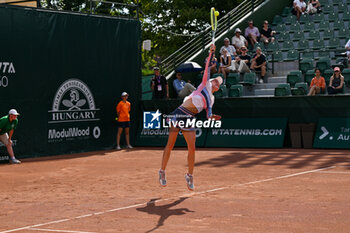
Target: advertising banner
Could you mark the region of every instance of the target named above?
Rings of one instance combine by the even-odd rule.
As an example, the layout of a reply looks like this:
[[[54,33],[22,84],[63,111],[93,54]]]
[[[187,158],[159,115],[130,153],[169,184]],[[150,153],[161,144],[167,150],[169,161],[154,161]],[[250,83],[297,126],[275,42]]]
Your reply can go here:
[[[224,147],[228,148],[233,147],[283,147],[284,140],[287,123],[287,118],[260,118],[256,119],[242,118],[231,118],[227,119],[221,119],[220,127],[216,127],[208,121],[208,127],[200,127],[196,127],[196,136],[197,134],[196,146],[201,147]],[[138,133],[137,144],[139,146],[166,146],[168,135],[168,127],[164,127],[164,122],[162,119],[161,113],[159,111],[155,112],[144,112],[143,123]],[[182,135],[178,135],[177,146],[186,146],[185,141]],[[152,118],[152,114],[157,116],[153,117]],[[159,117],[155,114],[160,114]]]
[[[343,148],[350,149],[350,118],[321,118],[318,123],[316,134],[314,140],[314,148]]]
[[[167,143],[169,131],[169,126],[165,122],[167,115],[163,114],[158,110],[156,111],[149,111],[143,112],[142,124],[140,126],[137,135],[136,146],[149,146],[164,147]],[[196,128],[196,146],[203,147],[204,145],[207,133],[207,129],[203,128]],[[184,137],[180,131],[177,137],[175,146],[179,146],[182,147],[187,145]]]
[[[207,134],[206,145],[208,147],[250,147],[248,148],[257,147],[274,147],[278,148],[283,146],[285,136],[285,132],[287,124],[287,118],[232,118],[228,119],[222,119],[222,127],[219,129],[209,129]]]
[[[0,43],[0,117],[6,115],[11,108],[15,108],[21,114],[18,118],[19,122],[13,136],[15,156],[19,158],[61,154],[110,149],[116,144],[116,107],[121,98],[121,93],[125,91],[130,95],[128,100],[131,104],[131,139],[133,144],[137,112],[139,108],[139,96],[141,84],[140,57],[140,43],[141,29],[139,20],[100,16],[77,14],[6,6],[0,5],[0,23],[2,43]],[[6,149],[0,144],[0,161],[8,159]]]

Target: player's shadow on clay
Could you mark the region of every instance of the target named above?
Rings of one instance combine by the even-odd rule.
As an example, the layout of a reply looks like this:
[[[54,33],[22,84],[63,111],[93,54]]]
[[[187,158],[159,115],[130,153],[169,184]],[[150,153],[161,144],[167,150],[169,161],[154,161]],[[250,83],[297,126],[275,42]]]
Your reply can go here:
[[[164,225],[165,220],[169,218],[170,216],[179,215],[184,215],[187,213],[191,212],[195,212],[187,208],[169,209],[181,203],[189,197],[183,197],[171,203],[166,205],[156,205],[156,201],[160,199],[160,198],[155,199],[151,199],[147,204],[146,207],[138,208],[136,210],[150,214],[157,215],[161,216],[160,217],[157,224],[153,229],[146,231],[146,233],[152,232],[153,231]]]

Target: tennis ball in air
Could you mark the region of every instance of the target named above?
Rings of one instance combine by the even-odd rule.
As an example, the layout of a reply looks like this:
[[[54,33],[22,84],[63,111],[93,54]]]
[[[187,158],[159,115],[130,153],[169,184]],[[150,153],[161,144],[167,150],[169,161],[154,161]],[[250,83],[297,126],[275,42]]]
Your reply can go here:
[[[217,11],[215,11],[215,16],[219,16],[219,12]]]

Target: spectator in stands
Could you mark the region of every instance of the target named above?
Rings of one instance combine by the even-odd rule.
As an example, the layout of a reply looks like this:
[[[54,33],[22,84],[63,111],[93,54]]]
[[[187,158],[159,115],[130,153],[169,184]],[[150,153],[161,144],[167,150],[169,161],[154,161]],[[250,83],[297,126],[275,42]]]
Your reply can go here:
[[[324,93],[326,85],[324,77],[321,76],[321,70],[318,68],[316,68],[315,71],[315,76],[312,80],[310,85],[310,89],[308,94],[309,96],[313,96],[322,92]]]
[[[238,55],[239,53],[240,55],[240,49],[242,46],[246,46],[246,47],[248,46],[248,42],[247,41],[241,34],[241,30],[238,28],[237,27],[235,31],[235,35],[232,39],[232,45],[234,45],[236,49]]]
[[[124,128],[125,131],[125,137],[128,149],[132,149],[133,148],[130,144],[129,136],[130,122],[130,114],[131,106],[130,102],[127,101],[128,97],[128,93],[124,91],[121,95],[122,100],[119,102],[116,108],[118,119],[117,118],[118,123],[117,142],[116,150],[120,150],[121,149],[120,144],[120,137]]]
[[[267,20],[265,20],[263,26],[260,31],[261,38],[260,41],[264,43],[266,45],[271,42],[274,42],[275,40],[275,38],[273,36],[276,32],[272,30],[269,26],[269,24]]]
[[[153,92],[153,99],[162,99],[169,98],[169,93],[167,81],[165,77],[161,75],[160,76],[160,71],[158,67],[154,67],[154,76],[151,81],[151,88]]]
[[[224,48],[222,52],[223,52],[223,55],[220,56],[220,62],[219,73],[222,73],[224,76],[224,85],[226,82],[227,73],[228,73],[232,70],[230,69],[231,65],[232,59],[230,55],[228,55],[228,51]]]
[[[259,83],[263,83],[264,81],[264,77],[266,73],[266,57],[262,52],[261,48],[259,47],[257,47],[256,52],[257,53],[253,55],[253,59],[251,61],[251,69],[256,71],[261,72],[260,79],[259,78]]]
[[[179,72],[176,73],[176,78],[173,82],[173,85],[176,92],[177,92],[178,98],[180,98],[182,99],[190,94],[196,89],[190,82],[191,81],[187,82],[186,83],[183,79],[182,81],[182,74]]]
[[[257,27],[255,27],[253,21],[251,20],[249,21],[248,22],[248,26],[245,30],[245,36],[248,40],[249,39],[250,44],[253,46],[256,44],[259,39],[260,35],[260,33]]]
[[[217,58],[214,56],[212,56],[212,59],[209,64],[210,72],[212,74],[217,73]],[[206,63],[208,58],[205,59],[205,65]]]
[[[230,54],[232,61],[236,55],[236,50],[234,46],[232,45],[230,45],[230,43],[229,38],[225,38],[224,40],[224,44],[221,48],[220,50],[220,54],[223,55],[223,49],[226,49],[228,53],[229,56]]]
[[[348,60],[348,68],[350,68],[350,39],[349,39],[345,46]]]
[[[235,59],[232,63],[231,70],[234,72],[244,73],[245,72],[250,72],[249,66],[250,68],[250,62],[251,58],[247,53],[247,48],[244,46],[243,46],[239,49],[241,50],[241,54],[235,58]]]
[[[293,5],[292,13],[297,16],[297,20],[299,21],[300,17],[306,10],[306,4],[304,0],[294,0]]]
[[[5,146],[9,155],[10,155],[10,163],[16,164],[20,164],[21,162],[15,158],[12,146],[13,143],[11,139],[14,132],[18,124],[18,120],[17,118],[19,114],[15,109],[10,109],[8,115],[7,115],[0,118],[0,142],[2,142]]]
[[[340,69],[339,67],[335,67],[334,70],[334,72],[330,79],[329,85],[327,89],[329,95],[330,94],[335,94],[344,92],[343,91],[344,81],[344,77],[345,76],[341,75]]]
[[[306,12],[311,15],[312,14],[318,13],[322,12],[321,7],[321,5],[319,1],[317,0],[309,0],[307,7]]]

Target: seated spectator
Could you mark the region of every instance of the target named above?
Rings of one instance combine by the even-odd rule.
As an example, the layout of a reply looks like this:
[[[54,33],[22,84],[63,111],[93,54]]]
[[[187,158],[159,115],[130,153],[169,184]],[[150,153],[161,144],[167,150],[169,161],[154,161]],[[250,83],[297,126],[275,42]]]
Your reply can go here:
[[[345,46],[346,51],[348,60],[348,68],[350,68],[350,39],[349,39]]]
[[[272,30],[269,26],[268,20],[267,22],[265,19],[263,26],[260,31],[261,38],[260,41],[267,45],[268,43],[276,41],[275,40],[275,38],[273,36],[276,32]]]
[[[153,93],[153,99],[164,99],[169,98],[168,84],[166,79],[162,74],[161,76],[160,71],[158,67],[154,67],[154,76],[151,80],[151,89]]]
[[[256,52],[257,53],[253,55],[253,59],[251,61],[251,69],[256,71],[261,72],[260,79],[259,78],[259,83],[263,83],[264,81],[264,77],[266,73],[266,57],[262,52],[261,48],[259,47],[257,47]]]
[[[250,42],[253,47],[254,47],[255,43],[257,43],[258,40],[260,36],[260,33],[257,27],[255,27],[253,22],[251,19],[248,23],[248,27],[245,30],[245,36]]]
[[[223,55],[220,56],[220,62],[219,73],[222,73],[224,76],[224,80],[223,82],[225,85],[226,81],[227,73],[229,73],[231,71],[230,66],[231,68],[231,63],[232,59],[230,55],[228,55],[228,51],[224,48],[222,52],[223,52]]]
[[[177,72],[176,75],[176,79],[174,79],[173,84],[175,91],[177,92],[178,98],[180,98],[182,99],[192,93],[192,92],[197,89],[191,84],[190,85],[190,81],[186,83],[183,79],[182,81],[182,74],[179,72]]]
[[[292,13],[297,16],[297,20],[299,21],[300,17],[306,10],[306,4],[304,0],[294,0],[293,5]]]
[[[224,44],[221,48],[220,50],[220,54],[223,55],[223,49],[226,49],[228,53],[229,56],[230,54],[231,58],[231,60],[232,58],[233,60],[236,55],[236,50],[234,46],[229,44],[230,42],[228,38],[225,38],[224,40]]]
[[[321,70],[318,68],[316,68],[315,71],[315,76],[312,80],[310,85],[310,89],[308,95],[309,96],[313,96],[322,92],[324,93],[326,85],[324,77],[321,76]]]
[[[244,73],[245,72],[250,72],[249,66],[250,68],[250,62],[251,58],[247,53],[247,48],[244,46],[243,46],[239,49],[241,50],[241,54],[235,58],[235,59],[232,63],[231,70],[234,72]]]
[[[241,30],[238,28],[237,27],[235,31],[235,35],[232,39],[232,44],[236,49],[237,54],[240,54],[240,49],[242,46],[246,46],[246,47],[248,46],[248,42],[247,41],[241,34]]]
[[[306,12],[311,15],[312,14],[318,13],[322,12],[321,7],[321,5],[319,1],[317,0],[309,0],[307,7],[307,8]]]
[[[210,73],[211,75],[217,73],[217,60],[215,56],[216,55],[213,55],[210,64],[209,62]],[[204,63],[206,64],[208,58],[206,58]]]
[[[334,72],[330,79],[330,82],[328,88],[327,87],[328,94],[333,94],[342,93],[344,84],[344,78],[341,74],[340,69],[339,67],[335,67],[334,70]]]

